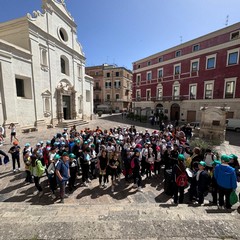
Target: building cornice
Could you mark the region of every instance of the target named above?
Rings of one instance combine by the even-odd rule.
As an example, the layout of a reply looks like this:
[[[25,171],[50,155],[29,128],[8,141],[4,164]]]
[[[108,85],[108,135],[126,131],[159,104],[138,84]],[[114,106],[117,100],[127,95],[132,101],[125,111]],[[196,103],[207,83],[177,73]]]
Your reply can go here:
[[[234,31],[240,28],[240,22],[237,23],[232,25],[210,33],[200,37],[194,39],[181,44],[165,50],[149,56],[133,62],[132,64],[134,65],[137,64],[151,60],[154,58],[160,57],[169,53],[173,52],[177,50],[180,50],[190,45],[192,45],[197,44],[201,42],[218,36],[222,34]]]

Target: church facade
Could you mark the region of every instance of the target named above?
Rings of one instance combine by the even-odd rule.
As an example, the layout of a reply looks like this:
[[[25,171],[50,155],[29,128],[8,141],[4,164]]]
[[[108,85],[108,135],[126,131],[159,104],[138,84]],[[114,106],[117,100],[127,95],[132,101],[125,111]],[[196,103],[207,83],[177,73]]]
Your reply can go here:
[[[24,17],[6,22],[0,24],[0,125],[7,126],[12,122],[22,126],[26,126],[30,125],[39,126],[47,124],[51,124],[55,125],[64,121],[77,119],[88,120],[92,119],[93,109],[93,78],[85,74],[85,57],[81,45],[77,39],[77,26],[67,9],[64,0],[42,0],[42,11],[36,11]]]

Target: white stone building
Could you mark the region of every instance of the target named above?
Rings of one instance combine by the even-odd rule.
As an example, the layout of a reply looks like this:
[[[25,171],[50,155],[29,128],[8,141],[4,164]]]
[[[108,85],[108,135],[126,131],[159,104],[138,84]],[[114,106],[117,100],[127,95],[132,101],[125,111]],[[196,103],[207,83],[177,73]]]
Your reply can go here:
[[[93,108],[93,79],[85,74],[85,57],[81,46],[77,39],[77,26],[69,12],[67,11],[64,0],[42,0],[42,12],[36,11],[24,17],[6,22],[0,24],[0,124],[6,126],[12,122],[19,124],[21,126],[33,125],[38,126],[51,123],[54,125],[65,120],[76,119],[88,120],[92,118]]]

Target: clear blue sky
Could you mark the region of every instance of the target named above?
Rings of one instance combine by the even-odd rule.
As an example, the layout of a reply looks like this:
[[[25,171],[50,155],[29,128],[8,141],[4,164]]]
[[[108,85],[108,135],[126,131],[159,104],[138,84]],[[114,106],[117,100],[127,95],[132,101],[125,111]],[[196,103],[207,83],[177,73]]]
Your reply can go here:
[[[112,63],[132,69],[132,62],[180,44],[182,35],[182,43],[214,31],[225,27],[227,15],[229,16],[228,21],[228,26],[240,21],[240,0],[136,0],[65,0],[67,8],[74,18],[78,28],[78,39],[81,43],[87,59],[86,65],[88,66],[106,63],[112,64]],[[32,13],[33,10],[41,10],[41,0],[0,0],[0,22],[24,16],[28,12]]]

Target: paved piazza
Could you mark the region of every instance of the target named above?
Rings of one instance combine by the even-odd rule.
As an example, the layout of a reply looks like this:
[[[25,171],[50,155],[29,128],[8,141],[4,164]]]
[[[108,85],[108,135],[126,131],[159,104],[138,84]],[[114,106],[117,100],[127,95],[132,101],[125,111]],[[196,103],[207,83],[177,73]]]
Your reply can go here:
[[[240,216],[238,208],[239,204],[234,205],[232,211],[219,210],[214,206],[209,205],[210,196],[206,197],[205,206],[200,206],[184,204],[176,206],[171,203],[171,199],[163,193],[163,179],[154,177],[150,180],[143,179],[143,193],[136,191],[131,185],[125,185],[123,177],[112,194],[110,185],[105,189],[99,189],[98,180],[94,180],[86,187],[81,186],[81,178],[77,179],[77,189],[65,200],[65,204],[60,204],[58,199],[53,201],[51,198],[46,177],[40,178],[45,194],[41,197],[37,196],[34,184],[24,184],[25,174],[23,161],[21,160],[21,171],[13,175],[11,162],[6,165],[0,166],[0,239],[124,239],[177,239],[181,240],[188,239],[240,239]],[[124,119],[119,115],[112,115],[99,118],[86,125],[78,126],[78,131],[87,127],[94,129],[98,126],[102,129],[107,129],[111,127],[136,125],[138,132],[147,129],[151,130],[150,124],[142,124],[138,127],[136,122]],[[34,146],[38,141],[51,139],[57,132],[62,132],[62,129],[52,128],[54,129],[41,129],[37,132],[23,134],[18,132],[21,148],[27,141]],[[240,148],[232,145],[224,144],[216,148],[219,152],[228,154],[233,153],[239,156]],[[10,147],[10,140],[8,135],[5,144],[1,149],[7,152]]]

